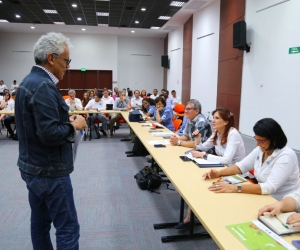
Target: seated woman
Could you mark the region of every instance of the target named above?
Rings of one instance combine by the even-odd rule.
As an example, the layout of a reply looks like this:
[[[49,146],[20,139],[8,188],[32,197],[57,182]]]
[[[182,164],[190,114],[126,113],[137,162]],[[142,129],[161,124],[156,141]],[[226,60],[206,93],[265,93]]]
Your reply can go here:
[[[153,120],[163,125],[170,130],[173,131],[175,130],[172,120],[172,116],[173,116],[172,110],[167,107],[166,106],[166,102],[164,98],[160,96],[155,99],[156,110],[157,109],[153,117],[146,117],[146,120]]]
[[[245,149],[243,140],[240,134],[235,127],[235,122],[233,114],[227,109],[223,108],[218,108],[212,112],[213,118],[212,124],[215,132],[211,136],[205,143],[201,143],[201,136],[197,130],[192,133],[197,135],[195,139],[196,149],[202,151],[196,151],[196,150],[192,152],[193,157],[206,159],[212,162],[225,164],[226,165],[231,165],[238,161],[241,161],[245,156]],[[188,207],[188,212],[186,217],[184,221],[175,226],[176,229],[181,229],[189,227],[190,225],[191,210]],[[216,154],[207,154],[206,151],[214,147]]]
[[[204,179],[220,178],[218,177],[238,174],[242,174],[254,169],[254,175],[258,182],[258,184],[246,185],[234,185],[223,182],[217,182],[210,186],[209,190],[217,193],[230,192],[234,192],[254,194],[269,194],[277,200],[281,200],[286,195],[296,189],[299,188],[298,175],[299,170],[297,157],[295,153],[291,148],[287,146],[287,139],[280,125],[274,120],[270,118],[265,118],[258,121],[253,128],[255,135],[254,137],[257,143],[257,147],[247,156],[241,161],[227,168],[222,169],[218,171],[213,169],[203,175]]]
[[[116,98],[115,103],[114,101],[113,109],[116,110],[128,110],[130,109],[130,105],[129,101],[126,97],[126,91],[122,91],[120,95],[120,97]],[[114,123],[118,121],[118,120],[122,118],[122,115],[120,113],[116,113],[114,117],[110,119],[109,123],[110,129],[110,135],[113,135],[113,127]]]
[[[4,109],[5,110],[14,110],[14,102],[11,98],[11,96],[9,92],[6,92],[3,97],[3,100],[0,101],[0,110]],[[6,115],[4,114],[0,114],[0,121],[5,118],[6,118]]]
[[[150,98],[151,99],[147,98],[146,98],[142,100],[142,112],[143,112],[145,116],[149,117],[153,117],[155,112],[156,112],[156,109],[154,100]]]
[[[146,116],[146,120],[153,120],[163,125],[167,128],[172,131],[174,131],[174,126],[172,120],[172,110],[166,107],[166,103],[165,99],[161,97],[157,97],[155,100],[156,108],[157,109],[153,117]],[[134,145],[132,151],[128,151],[124,153],[126,153],[128,157],[137,156],[144,156],[149,155],[148,151],[146,149],[137,136],[134,141]]]
[[[89,100],[89,96],[87,92],[86,91],[83,95],[83,98],[81,102],[82,103],[82,107],[85,108],[85,107],[88,103],[90,99]]]
[[[94,90],[90,90],[88,93],[89,97],[89,100],[95,99],[95,91]]]
[[[262,214],[269,211],[270,215],[270,216],[274,216],[277,214],[287,212],[291,212],[295,211],[296,213],[293,214],[288,217],[287,222],[289,225],[293,225],[295,227],[300,227],[300,188],[298,188],[284,197],[282,200],[277,202],[273,204],[268,205],[260,209],[259,212],[258,216],[264,215]]]
[[[140,96],[142,96],[140,97],[144,99],[148,98],[146,90],[142,90]]]

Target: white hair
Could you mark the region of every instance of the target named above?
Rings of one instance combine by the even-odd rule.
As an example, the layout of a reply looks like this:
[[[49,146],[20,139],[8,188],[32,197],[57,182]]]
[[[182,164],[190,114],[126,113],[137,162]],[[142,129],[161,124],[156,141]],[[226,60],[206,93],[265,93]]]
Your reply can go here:
[[[47,62],[47,54],[54,53],[58,55],[62,54],[64,51],[63,45],[64,47],[64,45],[68,47],[69,48],[73,47],[69,40],[69,38],[60,33],[50,32],[40,37],[34,46],[33,51],[34,49],[34,59],[37,65],[45,65]]]
[[[72,89],[71,88],[68,92],[69,96],[71,94],[76,94],[76,91]]]

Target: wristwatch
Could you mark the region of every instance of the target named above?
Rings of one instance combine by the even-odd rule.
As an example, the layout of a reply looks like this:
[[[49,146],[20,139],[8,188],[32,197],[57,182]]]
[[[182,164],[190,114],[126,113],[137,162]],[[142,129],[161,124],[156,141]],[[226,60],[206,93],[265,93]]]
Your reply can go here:
[[[178,140],[177,143],[178,146],[182,145],[181,144],[181,140]]]
[[[241,185],[237,185],[238,193],[241,193],[242,191],[242,186]]]
[[[207,160],[207,155],[208,157],[207,153],[205,153],[202,158],[205,160]]]

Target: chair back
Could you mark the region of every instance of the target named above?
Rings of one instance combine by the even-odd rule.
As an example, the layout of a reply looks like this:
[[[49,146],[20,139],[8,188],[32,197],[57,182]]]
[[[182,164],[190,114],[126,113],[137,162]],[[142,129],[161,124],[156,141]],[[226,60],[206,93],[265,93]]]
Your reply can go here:
[[[175,132],[178,130],[182,122],[182,120],[180,119],[175,119],[174,121],[173,119],[173,123],[175,130]]]
[[[66,95],[62,96],[64,100],[65,100],[69,98],[69,95]]]
[[[185,109],[185,105],[181,104],[177,104],[179,103],[175,104],[174,109],[175,112],[180,114],[184,113]]]

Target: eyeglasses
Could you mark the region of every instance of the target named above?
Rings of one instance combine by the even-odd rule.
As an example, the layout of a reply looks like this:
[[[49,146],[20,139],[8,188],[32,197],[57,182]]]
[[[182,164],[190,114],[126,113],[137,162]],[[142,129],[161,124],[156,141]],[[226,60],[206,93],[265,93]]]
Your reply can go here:
[[[186,111],[195,110],[195,108],[185,108]]]
[[[255,136],[252,137],[257,141],[257,142],[260,146],[261,145],[265,143],[265,141],[269,140],[267,139],[263,139],[263,140],[255,138]]]
[[[71,60],[70,58],[64,57],[61,56],[55,53],[52,54],[56,56],[56,57],[60,57],[64,59],[66,63],[67,66],[70,64]]]

